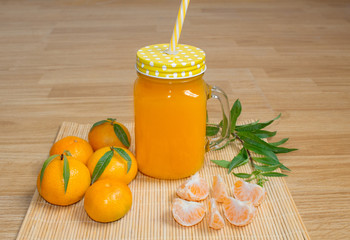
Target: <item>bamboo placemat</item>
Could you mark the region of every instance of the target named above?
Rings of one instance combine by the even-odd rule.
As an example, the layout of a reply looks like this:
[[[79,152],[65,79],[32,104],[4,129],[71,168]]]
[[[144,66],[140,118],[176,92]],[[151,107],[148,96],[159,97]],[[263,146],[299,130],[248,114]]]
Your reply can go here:
[[[133,204],[131,209],[125,217],[118,221],[110,223],[98,223],[91,220],[85,212],[83,206],[83,200],[76,204],[66,207],[55,206],[48,203],[40,197],[37,191],[35,192],[24,220],[16,239],[31,239],[35,240],[44,239],[90,239],[170,239],[303,239],[310,239],[290,193],[283,178],[273,178],[264,185],[267,191],[267,197],[257,211],[257,215],[250,225],[243,227],[235,227],[226,221],[226,226],[220,230],[209,229],[206,217],[201,223],[192,227],[182,227],[173,219],[171,211],[171,203],[175,196],[175,189],[185,180],[160,180],[148,177],[138,172],[137,177],[129,186],[133,194]],[[235,180],[234,174],[228,175],[226,170],[217,166],[210,162],[211,159],[221,159],[230,160],[237,151],[238,147],[233,145],[222,150],[207,153],[205,157],[205,163],[200,173],[212,186],[212,177],[218,174],[222,176],[226,184],[230,188],[229,193],[232,197],[232,187]],[[59,130],[56,141],[66,136],[73,135],[87,139],[88,132],[92,124],[80,124],[68,122],[64,122]],[[134,131],[133,124],[129,123],[127,127],[133,136]],[[248,164],[247,164],[237,171],[250,171]],[[131,151],[134,151],[134,142],[132,142]],[[203,202],[207,206],[207,199]]]

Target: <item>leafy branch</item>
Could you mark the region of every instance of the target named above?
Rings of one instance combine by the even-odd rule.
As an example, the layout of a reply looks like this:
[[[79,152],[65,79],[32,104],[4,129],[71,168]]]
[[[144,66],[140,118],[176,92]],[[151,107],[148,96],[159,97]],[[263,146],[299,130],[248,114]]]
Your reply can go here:
[[[230,161],[222,160],[210,160],[214,163],[220,166],[228,169],[228,173],[230,173],[236,168],[244,165],[248,163],[250,164],[253,170],[251,173],[232,173],[237,177],[242,178],[249,182],[255,180],[261,187],[269,179],[266,177],[284,177],[288,175],[279,172],[275,172],[275,170],[280,169],[288,171],[292,171],[281,163],[276,155],[282,153],[287,153],[298,149],[294,149],[281,147],[279,146],[288,141],[288,137],[277,142],[269,143],[262,139],[275,136],[277,132],[273,132],[262,129],[272,124],[276,120],[280,118],[281,114],[280,114],[275,118],[266,122],[262,122],[256,121],[252,123],[241,125],[236,125],[237,120],[241,113],[242,109],[241,102],[237,99],[231,108],[230,115],[231,122],[230,123],[231,131],[230,138],[226,145],[219,149],[224,148],[232,142],[238,141],[242,146],[239,153]],[[220,132],[220,129],[225,129],[227,123],[222,121],[220,124],[207,124],[207,136],[214,136]],[[262,157],[256,157],[251,153],[254,153]]]

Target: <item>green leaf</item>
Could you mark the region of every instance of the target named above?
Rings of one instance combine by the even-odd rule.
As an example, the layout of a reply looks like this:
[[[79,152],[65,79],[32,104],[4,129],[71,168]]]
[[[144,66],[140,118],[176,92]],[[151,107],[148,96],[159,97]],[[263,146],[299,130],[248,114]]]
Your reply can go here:
[[[251,123],[249,124],[236,126],[236,130],[239,131],[246,131],[253,132],[262,129],[271,124],[276,120],[280,118],[281,114],[280,113],[277,117],[267,122],[260,123],[258,122]]]
[[[238,154],[233,158],[229,165],[228,173],[229,173],[236,167],[246,160],[248,158],[247,153],[245,149],[246,148],[242,148]]]
[[[109,122],[106,120],[103,120],[99,121],[93,124],[90,130],[90,131],[95,127],[100,125],[106,122]]]
[[[241,113],[242,107],[240,102],[238,98],[233,105],[230,112],[231,124],[231,132],[234,132],[236,125],[237,120]]]
[[[65,150],[64,149],[64,154],[67,156],[72,156],[70,152],[71,151]]]
[[[128,173],[131,167],[132,163],[132,161],[130,157],[126,151],[124,149],[116,147],[113,147],[114,150],[123,158],[127,161],[127,173]]]
[[[114,118],[107,118],[107,120],[113,123],[117,120]]]
[[[212,125],[207,125],[206,128],[206,136],[214,136],[219,132],[220,128],[216,126]]]
[[[40,174],[40,187],[41,185],[43,178],[46,167],[50,164],[49,163],[55,158],[60,156],[56,154],[51,156],[48,159],[47,158],[43,164]]]
[[[298,150],[299,149],[292,148],[276,147],[274,147],[273,150],[275,153],[287,153],[289,152]],[[273,146],[272,144],[271,146]]]
[[[248,143],[244,142],[244,147],[258,154],[266,156],[278,163],[279,161],[276,155],[273,151],[264,149],[262,148],[257,147]]]
[[[263,187],[263,184],[267,181],[269,180],[265,178],[261,178],[259,177],[257,181],[257,184],[262,187]]]
[[[290,148],[278,147],[278,146],[283,144],[283,143],[287,142],[289,138],[285,138],[277,142],[271,143],[269,143],[270,146],[274,146],[274,152],[279,153],[287,153],[289,152],[299,150],[294,148]]]
[[[122,144],[128,148],[130,147],[130,145],[127,135],[124,130],[120,125],[115,123],[113,126],[114,127],[114,131],[119,140],[123,143]]]
[[[291,171],[291,169],[290,169],[281,163],[280,164],[280,169],[287,170],[287,171]]]
[[[254,170],[252,173],[252,175],[256,175],[254,176],[260,175],[261,171],[259,170]]]
[[[224,138],[227,131],[228,125],[228,123],[229,125],[228,120],[225,114],[223,114],[223,118],[222,123],[223,121],[221,134]]]
[[[259,165],[254,164],[254,168],[263,172],[270,172],[275,170],[280,167],[280,164],[271,166],[267,166]]]
[[[246,128],[248,132],[249,131],[251,131],[248,129],[252,128],[251,132],[252,131],[255,131],[261,129],[257,127],[257,125],[259,122],[259,120],[256,121],[251,123],[240,125],[236,125],[236,126],[235,130],[238,131],[245,131]]]
[[[262,149],[268,150],[272,150],[274,147],[275,146],[271,146],[266,142],[262,140],[258,137],[253,134],[254,133],[248,132],[238,132],[236,133],[244,142]]]
[[[252,175],[253,174],[241,173],[233,173],[236,177],[243,178],[250,178]]]
[[[64,164],[63,165],[63,171],[64,187],[65,193],[66,193],[70,177],[70,170],[68,160],[66,156],[67,155],[63,155]]]
[[[297,150],[298,149],[291,149],[280,147],[278,147],[271,145],[268,143],[262,140],[258,137],[253,134],[254,133],[246,132],[237,132],[237,135],[245,142],[259,148],[272,151],[275,153],[285,153]]]
[[[91,184],[98,180],[98,179],[101,175],[110,162],[114,154],[115,153],[111,150],[109,151],[107,151],[99,160],[96,165],[92,174],[91,180]]]
[[[274,146],[278,146],[283,144],[289,140],[289,138],[285,138],[277,142],[269,143],[269,144]]]
[[[264,172],[260,174],[264,175],[262,176],[271,177],[285,177],[289,175],[287,175],[282,173],[276,172]]]
[[[210,161],[218,165],[219,166],[226,168],[228,168],[230,163],[229,161],[223,160],[212,160]]]
[[[219,127],[221,127],[223,126],[223,120],[221,120],[219,124],[218,123]]]
[[[253,132],[257,137],[262,138],[267,138],[275,136],[277,132],[275,132],[277,131],[273,132],[262,130],[258,130],[254,132]]]
[[[253,160],[259,163],[261,163],[265,165],[272,166],[278,165],[280,169],[287,170],[287,171],[291,171],[290,169],[278,161],[277,163],[276,160],[272,159],[268,157],[261,157],[263,158],[257,157],[253,157]]]
[[[244,165],[248,163],[249,162],[249,158],[248,158],[242,162],[238,165],[235,167],[239,167]]]
[[[261,163],[267,165],[275,165],[277,164],[276,160],[268,157],[253,157],[253,160],[259,163]]]

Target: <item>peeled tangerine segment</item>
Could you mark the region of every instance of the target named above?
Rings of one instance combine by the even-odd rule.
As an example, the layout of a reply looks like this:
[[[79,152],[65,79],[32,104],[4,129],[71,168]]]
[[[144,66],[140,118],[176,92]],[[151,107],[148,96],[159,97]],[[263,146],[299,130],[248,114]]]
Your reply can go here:
[[[227,197],[223,205],[224,210],[224,214],[228,221],[232,224],[236,226],[243,226],[249,224],[252,220],[255,215],[256,209],[250,202],[246,202],[235,199],[231,197]]]
[[[228,196],[225,183],[224,184],[222,177],[219,175],[217,175],[213,177],[213,187],[212,192],[213,196],[216,200],[218,202],[224,202],[225,198],[228,197]]]
[[[204,206],[201,203],[188,201],[179,198],[175,198],[173,202],[172,209],[173,216],[176,221],[180,224],[184,226],[192,226],[200,222],[201,222],[204,217],[206,211]]]
[[[256,184],[250,183],[248,183],[242,180],[239,180],[234,183],[233,190],[234,197],[242,201],[248,201],[252,202],[254,206],[259,206],[265,198],[266,194],[266,193],[265,189],[260,186]]]
[[[198,173],[196,173],[196,174],[179,186],[176,192],[179,197],[186,200],[193,201],[200,201],[206,199],[209,194],[209,187],[206,181],[206,180],[201,177],[200,177]]]
[[[211,198],[209,204],[209,227],[213,228],[214,229],[220,229],[224,227],[225,223],[225,222],[218,209],[216,204],[216,200],[213,198]]]

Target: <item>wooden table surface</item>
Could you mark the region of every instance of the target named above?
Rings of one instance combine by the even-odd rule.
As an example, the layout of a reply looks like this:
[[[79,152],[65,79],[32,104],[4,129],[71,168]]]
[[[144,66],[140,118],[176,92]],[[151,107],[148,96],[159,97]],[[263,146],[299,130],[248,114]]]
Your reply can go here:
[[[286,181],[312,239],[344,239],[350,237],[350,9],[349,1],[275,0],[217,0],[193,0],[190,5],[180,42],[200,47],[206,51],[208,71],[205,75],[207,82],[224,88],[232,104],[239,97],[243,106],[242,120],[256,118],[268,120],[282,112],[282,118],[269,129],[278,130],[278,134],[273,140],[290,137],[287,147],[297,147],[299,151],[280,156],[282,162],[293,170]],[[84,1],[47,1],[43,0],[23,1],[5,1],[0,1],[0,219],[0,239],[15,239],[35,189],[36,177],[62,122],[67,121],[90,123],[109,117],[115,117],[124,122],[133,121],[133,82],[136,76],[134,68],[136,50],[146,45],[169,42],[180,1],[143,0],[125,1],[90,0]],[[212,117],[221,116],[218,104],[213,99],[208,106]]]

